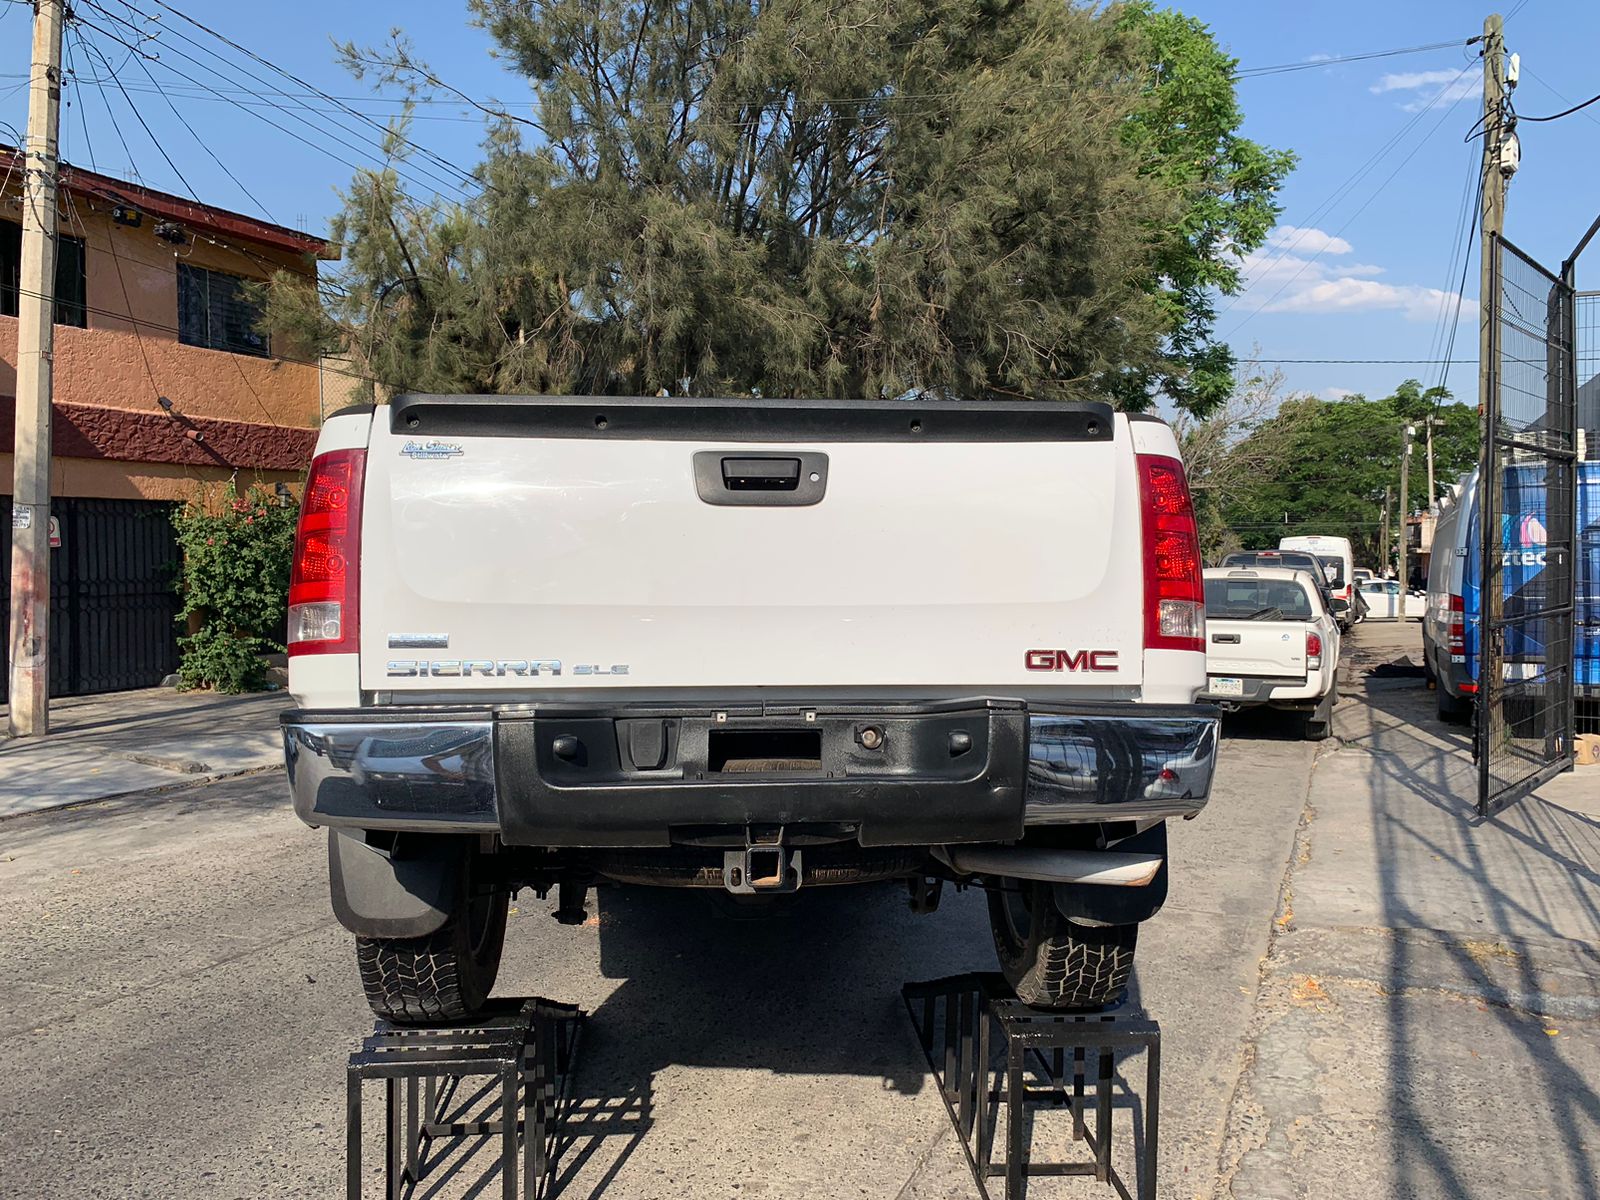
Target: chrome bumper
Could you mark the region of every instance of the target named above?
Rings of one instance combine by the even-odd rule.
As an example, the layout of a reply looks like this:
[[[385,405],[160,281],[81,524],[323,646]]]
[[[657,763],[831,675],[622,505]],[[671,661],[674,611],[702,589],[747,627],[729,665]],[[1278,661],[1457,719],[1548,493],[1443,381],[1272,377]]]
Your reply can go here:
[[[486,713],[474,719],[440,719],[422,714],[409,720],[386,714],[387,720],[367,722],[339,720],[290,721],[291,713],[281,723],[292,802],[298,816],[311,825],[371,829],[493,833],[498,828],[493,745],[493,719]]]
[[[287,712],[281,721],[293,805],[301,819],[314,826],[493,834],[503,827],[496,777],[496,714],[488,709],[469,712],[388,709],[333,713]],[[1027,713],[1026,762],[990,762],[991,779],[1017,797],[1013,837],[1028,825],[1156,820],[1197,814],[1209,799],[1216,758],[1218,717],[1210,707],[1190,706],[1131,713],[1121,707],[1088,711]],[[844,796],[859,801],[862,819],[893,809],[907,812],[907,844],[915,844],[916,812],[929,802],[918,781],[882,777],[805,780],[805,789],[826,788],[832,804]],[[671,807],[675,781],[639,783],[640,801]],[[771,778],[722,777],[728,787],[773,786]],[[688,802],[667,824],[705,822]],[[805,808],[796,788],[784,806],[791,811]],[[626,800],[626,785],[607,789],[608,800]],[[505,718],[507,725],[529,719],[528,709]],[[802,810],[788,820],[804,824]],[[992,829],[977,840],[996,840]],[[570,802],[583,804],[580,788]],[[519,789],[526,781],[508,776]],[[521,766],[538,772],[531,760]]]
[[[1029,756],[1025,794],[1025,820],[1028,825],[1124,820],[1150,820],[1193,815],[1204,807],[1209,797],[1216,761],[1219,721],[1213,710],[1187,711],[1180,714],[1123,715],[1030,713]]]

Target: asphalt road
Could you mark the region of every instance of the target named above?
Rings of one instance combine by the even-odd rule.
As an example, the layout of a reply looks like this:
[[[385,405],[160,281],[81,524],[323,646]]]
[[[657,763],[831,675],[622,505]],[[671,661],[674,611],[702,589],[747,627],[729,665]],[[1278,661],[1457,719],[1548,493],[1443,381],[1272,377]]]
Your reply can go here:
[[[0,822],[0,936],[9,984],[0,991],[0,1189],[5,1197],[253,1197],[342,1195],[344,1061],[371,1023],[356,984],[351,941],[330,916],[323,837],[294,820],[278,773]],[[896,887],[813,890],[774,910],[754,914],[698,893],[607,891],[583,927],[562,927],[527,893],[515,907],[498,991],[577,1002],[589,1012],[560,1194],[569,1197],[968,1197],[971,1182],[898,1000],[901,982],[994,966],[981,895],[948,895],[937,914],[913,916]],[[1269,716],[1230,729],[1215,797],[1202,817],[1172,830],[1172,898],[1141,934],[1136,992],[1164,1029],[1161,1195],[1210,1196],[1230,1100],[1239,1083],[1259,973],[1304,803],[1314,750]],[[426,1196],[500,1194],[481,1150]],[[1049,1195],[1093,1195],[1094,1185],[1063,1183]]]

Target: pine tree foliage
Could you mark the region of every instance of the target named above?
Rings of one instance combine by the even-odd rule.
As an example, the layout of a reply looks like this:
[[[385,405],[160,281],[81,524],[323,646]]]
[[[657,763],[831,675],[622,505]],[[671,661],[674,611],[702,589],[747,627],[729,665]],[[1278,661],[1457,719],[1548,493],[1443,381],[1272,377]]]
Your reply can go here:
[[[288,288],[274,290],[274,322],[346,353],[387,388],[439,392],[820,396],[1106,397],[1144,408],[1161,392],[1197,412],[1221,402],[1232,358],[1212,341],[1208,289],[1237,287],[1229,262],[1263,241],[1277,211],[1271,197],[1290,160],[1238,138],[1231,64],[1200,25],[1141,4],[1102,10],[1061,0],[469,0],[472,19],[490,33],[499,56],[530,82],[534,104],[491,119],[473,200],[427,207],[404,196],[393,168],[356,177],[334,230],[344,259],[320,306]],[[341,48],[352,70],[418,95],[445,88],[398,30],[382,49]],[[390,144],[398,162],[409,148],[400,135]]]

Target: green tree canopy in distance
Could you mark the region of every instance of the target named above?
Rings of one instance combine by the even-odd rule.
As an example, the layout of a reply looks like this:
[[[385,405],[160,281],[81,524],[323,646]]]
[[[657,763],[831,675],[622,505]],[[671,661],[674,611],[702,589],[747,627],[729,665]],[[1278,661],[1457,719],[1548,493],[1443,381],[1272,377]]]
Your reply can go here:
[[[1404,427],[1409,422],[1417,429],[1408,485],[1410,507],[1419,512],[1428,509],[1423,420],[1434,413],[1442,423],[1434,431],[1436,489],[1442,492],[1477,464],[1480,423],[1474,406],[1450,402],[1450,392],[1407,379],[1390,395],[1379,400],[1357,395],[1330,402],[1306,396],[1286,401],[1274,417],[1258,426],[1241,446],[1256,438],[1268,440],[1274,449],[1269,462],[1257,466],[1253,484],[1232,494],[1222,509],[1222,519],[1246,549],[1274,547],[1281,536],[1319,533],[1350,537],[1360,565],[1379,568],[1387,558],[1380,544],[1385,488],[1391,493],[1391,545],[1399,527],[1398,498]]]

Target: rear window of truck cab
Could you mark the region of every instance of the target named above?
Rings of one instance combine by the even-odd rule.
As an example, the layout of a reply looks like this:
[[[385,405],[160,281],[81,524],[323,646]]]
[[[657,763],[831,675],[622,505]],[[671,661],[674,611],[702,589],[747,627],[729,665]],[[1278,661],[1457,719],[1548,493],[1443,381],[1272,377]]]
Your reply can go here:
[[[1205,579],[1205,602],[1208,617],[1219,619],[1295,620],[1310,621],[1315,617],[1310,597],[1302,584],[1292,580],[1223,577]]]

